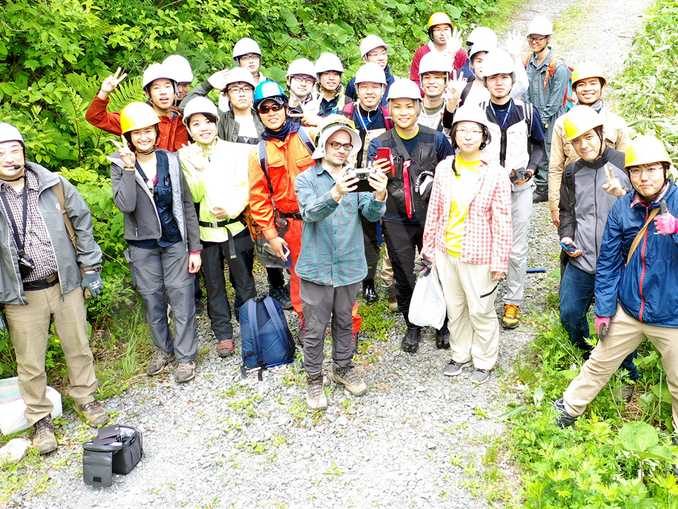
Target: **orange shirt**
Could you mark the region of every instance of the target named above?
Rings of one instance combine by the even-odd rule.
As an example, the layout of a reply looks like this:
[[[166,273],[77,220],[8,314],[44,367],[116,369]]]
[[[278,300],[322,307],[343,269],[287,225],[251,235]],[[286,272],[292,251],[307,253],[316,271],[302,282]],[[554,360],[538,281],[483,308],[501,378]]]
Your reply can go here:
[[[249,163],[250,198],[249,202],[250,216],[268,241],[278,236],[273,219],[273,200],[277,209],[280,213],[298,213],[299,209],[295,192],[295,180],[297,175],[311,167],[315,164],[308,149],[297,133],[290,134],[282,141],[275,139],[266,141],[266,148],[268,172],[273,190],[272,201],[268,183],[260,165],[258,150],[254,150],[250,156]]]

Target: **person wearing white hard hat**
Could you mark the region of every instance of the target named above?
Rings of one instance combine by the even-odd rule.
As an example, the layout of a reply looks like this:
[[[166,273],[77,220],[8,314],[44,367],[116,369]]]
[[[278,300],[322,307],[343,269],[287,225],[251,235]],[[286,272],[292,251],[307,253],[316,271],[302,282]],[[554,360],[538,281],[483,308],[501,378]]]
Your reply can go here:
[[[420,61],[426,53],[433,52],[442,55],[449,61],[450,65],[455,73],[460,73],[468,58],[466,51],[462,48],[461,37],[458,31],[454,26],[449,16],[442,12],[435,12],[430,17],[427,24],[427,31],[429,38],[429,42],[419,47],[414,54],[410,67],[409,78],[420,85],[420,74],[419,69]]]
[[[383,221],[384,234],[389,255],[394,271],[398,308],[407,323],[407,331],[401,342],[401,347],[405,352],[414,353],[418,350],[422,329],[408,321],[409,308],[415,283],[414,268],[416,249],[421,250],[427,205],[437,164],[454,152],[450,143],[443,133],[418,124],[421,107],[420,89],[414,81],[404,79],[396,80],[389,91],[388,100],[394,127],[371,142],[369,148],[369,159],[375,167],[389,174],[387,206]],[[436,347],[449,349],[449,334],[446,323],[436,334]]]
[[[355,163],[359,168],[366,168],[368,164],[368,152],[367,148],[372,140],[392,128],[393,124],[387,109],[382,100],[387,83],[383,68],[374,62],[367,62],[358,69],[354,81],[357,92],[357,101],[346,104],[343,110],[343,114],[352,121],[358,130],[361,140],[362,147],[357,151]],[[380,250],[379,233],[379,224],[363,220],[364,247],[368,268],[368,273],[363,285],[363,297],[368,304],[378,301],[378,296],[375,286],[375,278],[377,271]],[[391,278],[386,277],[384,281],[390,289],[390,300],[394,301],[395,295]],[[385,265],[389,265],[386,256]]]
[[[472,66],[472,61],[471,53],[474,46],[488,48],[487,51],[498,46],[498,39],[496,33],[490,28],[482,26],[477,26],[469,33],[466,39],[466,50],[468,54],[468,59],[462,68],[461,74],[469,79],[469,81],[475,76],[477,76]]]
[[[452,116],[447,107],[447,103],[448,87],[450,80],[451,67],[449,61],[443,56],[433,53],[427,53],[422,59],[419,67],[421,88],[424,93],[422,102],[422,106],[418,121],[420,125],[423,125],[435,130],[445,132],[446,136],[449,132],[449,129],[444,129],[443,117],[448,116]]]
[[[544,134],[537,109],[533,105],[511,97],[511,92],[515,78],[513,57],[503,50],[497,49],[489,53],[483,67],[485,85],[490,95],[490,101],[484,106],[492,139],[484,151],[490,161],[503,166],[511,181],[512,219],[513,241],[508,272],[502,320],[503,327],[509,329],[517,327],[520,322],[520,308],[524,297],[528,252],[528,239],[529,227],[533,209],[532,196],[534,185],[532,178],[538,166],[544,158]]]
[[[327,401],[324,394],[322,369],[325,332],[330,323],[332,332],[332,362],[331,379],[356,397],[364,394],[367,388],[354,369],[352,361],[355,350],[352,331],[353,323],[353,310],[360,285],[367,272],[365,257],[361,249],[362,231],[360,217],[375,223],[384,214],[387,178],[382,172],[374,171],[359,179],[350,158],[360,149],[360,139],[358,133],[343,116],[328,116],[321,128],[317,146],[313,156],[316,164],[296,177],[295,185],[299,208],[304,223],[300,253],[296,267],[301,283],[301,294],[305,324],[301,337],[304,351],[304,366],[308,381],[308,407],[315,410],[327,408]],[[364,187],[358,192],[359,182]]]
[[[577,99],[577,104],[593,108],[603,119],[603,130],[606,146],[623,153],[631,138],[631,131],[625,120],[611,110],[605,103],[602,97],[604,88],[607,82],[605,75],[599,65],[591,63],[581,63],[572,71],[572,87]],[[559,204],[562,176],[566,167],[575,162],[578,157],[571,143],[565,139],[563,126],[564,116],[562,115],[554,122],[549,161],[548,180],[549,200],[549,207],[553,224],[558,227],[560,222],[559,217]]]
[[[317,116],[312,110],[313,90],[317,80],[314,63],[304,57],[293,61],[289,64],[286,75],[289,99],[288,100],[288,114],[290,118],[296,119],[304,125],[316,125]],[[311,123],[305,122],[310,119]]]
[[[267,78],[260,72],[262,52],[257,42],[250,38],[246,37],[239,40],[234,46],[232,55],[234,60],[237,65],[248,70],[255,80],[257,84],[265,80]]]
[[[368,35],[361,40],[359,45],[359,49],[362,60],[366,63],[374,63],[381,67],[384,73],[386,82],[385,91],[382,97],[382,104],[386,107],[386,95],[390,86],[395,79],[388,64],[388,45],[384,42],[382,38],[376,35]],[[346,88],[346,96],[348,101],[357,101],[358,97],[355,79],[355,77],[348,81]]]
[[[553,33],[553,23],[547,18],[539,14],[528,23],[527,38],[531,52],[526,68],[528,79],[527,99],[539,110],[541,122],[545,133],[546,156],[537,169],[537,173],[535,179],[537,187],[534,198],[535,202],[542,202],[548,200],[548,160],[554,123],[558,117],[564,113],[568,90],[569,70],[567,66],[561,59],[556,57],[550,45],[551,37]]]
[[[490,127],[483,109],[473,104],[460,107],[455,116],[451,134],[456,154],[441,162],[436,169],[427,216],[418,268],[421,275],[427,275],[434,267],[436,272],[431,276],[439,278],[447,307],[451,340],[452,358],[443,371],[444,376],[460,376],[466,364],[473,364],[471,379],[476,384],[486,382],[497,362],[500,334],[495,308],[496,288],[506,274],[511,246],[511,202],[509,177],[497,162],[487,162],[482,151],[491,140]]]
[[[175,75],[172,69],[163,64],[153,63],[145,69],[142,79],[142,87],[148,99],[148,103],[159,117],[158,132],[156,143],[158,148],[173,152],[177,150],[188,142],[188,133],[182,121],[182,117],[175,106],[176,94],[176,86]],[[99,91],[90,104],[85,114],[86,121],[98,128],[118,136],[122,134],[120,122],[120,113],[108,111],[109,95],[115,91],[121,82],[127,75],[119,67],[116,72],[104,80]]]
[[[178,104],[184,99],[190,90],[194,78],[191,66],[186,58],[177,54],[168,56],[168,57],[161,63],[170,69],[170,73],[173,74],[174,80],[176,83],[176,93],[175,102]]]
[[[229,278],[236,295],[236,307],[257,295],[250,261],[254,255],[252,241],[243,216],[249,201],[248,160],[252,145],[225,141],[217,137],[218,109],[209,98],[197,96],[191,99],[184,108],[184,121],[194,142],[179,151],[181,166],[194,202],[199,204],[198,218],[200,229],[202,269],[205,279],[208,313],[213,333],[216,339],[216,349],[219,356],[224,357],[235,353],[231,307],[228,300],[224,278],[224,270],[228,267]]]
[[[325,52],[320,55],[315,64],[315,68],[317,80],[313,103],[309,107],[311,111],[316,113],[320,117],[326,117],[332,114],[341,113],[345,104],[345,99],[344,90],[341,82],[344,71],[344,67],[339,58],[336,54]]]
[[[103,289],[101,274],[102,253],[93,236],[91,214],[85,202],[74,186],[58,174],[26,159],[24,138],[16,127],[0,121],[0,306],[5,316],[16,358],[19,390],[26,406],[25,419],[34,428],[33,445],[41,455],[49,453],[57,448],[51,417],[52,404],[46,395],[47,381],[45,358],[52,318],[62,344],[69,376],[68,392],[87,422],[94,427],[102,426],[108,419],[108,414],[95,399],[97,383],[87,327],[84,291],[97,298]]]

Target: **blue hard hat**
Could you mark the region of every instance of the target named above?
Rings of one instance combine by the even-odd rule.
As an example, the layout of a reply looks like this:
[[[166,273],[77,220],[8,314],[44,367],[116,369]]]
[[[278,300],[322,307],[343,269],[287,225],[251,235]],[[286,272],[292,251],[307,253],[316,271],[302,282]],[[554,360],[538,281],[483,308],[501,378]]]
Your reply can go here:
[[[282,87],[277,82],[267,79],[257,85],[254,91],[254,97],[253,95],[255,109],[263,100],[275,98],[280,98],[286,103],[287,101],[287,97]]]

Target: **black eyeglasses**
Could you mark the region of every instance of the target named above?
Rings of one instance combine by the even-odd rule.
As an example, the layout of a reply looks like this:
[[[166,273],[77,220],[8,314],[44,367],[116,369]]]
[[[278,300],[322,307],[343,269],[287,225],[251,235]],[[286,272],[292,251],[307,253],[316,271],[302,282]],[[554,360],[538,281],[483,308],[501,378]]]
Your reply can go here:
[[[266,114],[270,112],[279,112],[283,107],[284,106],[279,104],[276,103],[269,105],[262,105],[258,107],[258,112],[261,114]]]
[[[342,148],[345,152],[349,152],[353,149],[353,144],[349,143],[344,144],[334,141],[328,143],[328,146],[333,150],[338,151]]]

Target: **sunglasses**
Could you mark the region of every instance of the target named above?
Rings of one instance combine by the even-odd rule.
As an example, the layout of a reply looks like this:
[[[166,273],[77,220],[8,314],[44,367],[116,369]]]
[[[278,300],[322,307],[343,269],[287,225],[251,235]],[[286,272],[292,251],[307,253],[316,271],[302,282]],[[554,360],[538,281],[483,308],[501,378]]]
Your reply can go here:
[[[267,114],[270,112],[279,112],[283,107],[284,106],[279,104],[276,103],[269,105],[262,105],[258,107],[258,112],[261,114]]]

